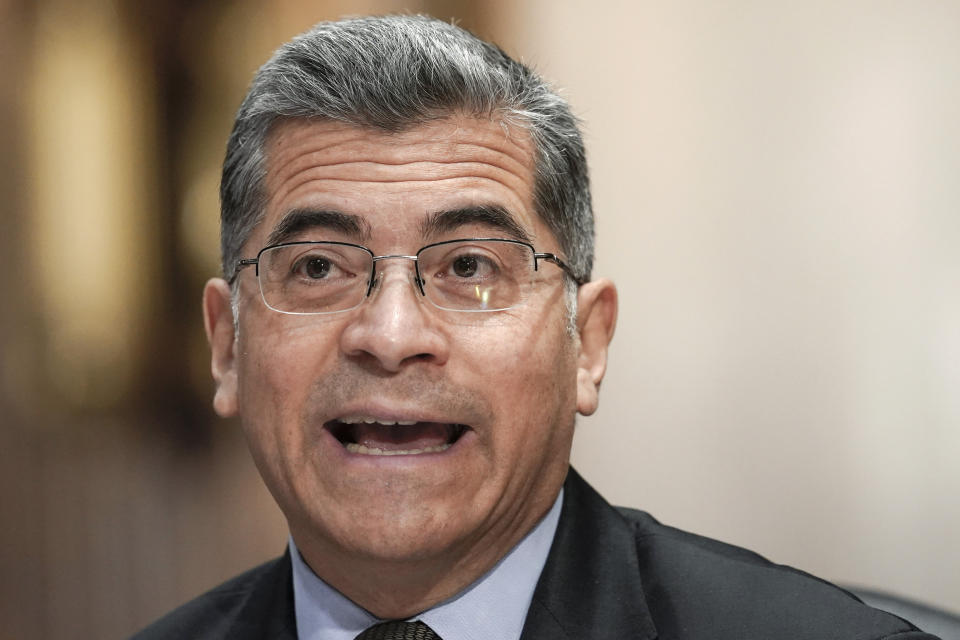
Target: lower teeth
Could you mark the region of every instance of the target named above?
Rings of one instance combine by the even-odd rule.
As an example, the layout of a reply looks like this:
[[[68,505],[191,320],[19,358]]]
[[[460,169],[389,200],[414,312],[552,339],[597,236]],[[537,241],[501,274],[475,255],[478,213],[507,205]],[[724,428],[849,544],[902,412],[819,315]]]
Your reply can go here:
[[[373,447],[369,447],[356,443],[348,443],[345,448],[352,453],[367,455],[392,456],[393,455],[415,455],[425,453],[441,452],[449,448],[450,444],[445,444],[417,449],[403,450],[386,450]]]

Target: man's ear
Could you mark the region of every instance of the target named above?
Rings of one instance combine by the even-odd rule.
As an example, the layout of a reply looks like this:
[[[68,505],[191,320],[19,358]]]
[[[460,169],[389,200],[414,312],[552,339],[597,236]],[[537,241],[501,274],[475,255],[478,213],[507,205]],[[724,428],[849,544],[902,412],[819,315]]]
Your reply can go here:
[[[583,415],[590,415],[597,409],[599,388],[606,369],[608,346],[614,334],[617,315],[617,292],[614,284],[609,279],[598,279],[582,285],[578,292],[577,325],[580,341],[577,375],[577,411]]]
[[[231,304],[231,295],[229,283],[220,278],[212,278],[206,283],[203,293],[203,306],[204,324],[208,341],[211,348],[211,370],[215,385],[213,404],[214,410],[222,417],[234,416],[238,411],[237,356],[234,322]]]

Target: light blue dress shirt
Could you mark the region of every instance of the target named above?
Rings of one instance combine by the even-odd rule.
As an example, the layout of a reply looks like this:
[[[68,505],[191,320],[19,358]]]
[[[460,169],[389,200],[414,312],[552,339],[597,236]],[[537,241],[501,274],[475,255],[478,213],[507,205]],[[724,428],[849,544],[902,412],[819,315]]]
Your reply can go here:
[[[537,526],[490,571],[459,594],[412,618],[426,623],[444,640],[519,640],[522,629],[535,587],[546,561],[558,524],[563,494],[562,490],[550,510]],[[314,574],[301,557],[291,537],[289,545],[293,569],[294,601],[297,631],[300,640],[353,640],[361,631],[381,621],[345,597]]]

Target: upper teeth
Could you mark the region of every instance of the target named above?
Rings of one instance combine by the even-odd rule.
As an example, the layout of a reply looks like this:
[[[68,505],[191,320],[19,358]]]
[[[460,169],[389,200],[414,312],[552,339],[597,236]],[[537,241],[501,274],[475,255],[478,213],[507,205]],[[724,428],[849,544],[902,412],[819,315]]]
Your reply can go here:
[[[388,426],[395,425],[407,426],[417,424],[417,421],[411,420],[389,420],[364,416],[351,416],[347,417],[339,418],[339,422],[346,424],[357,424],[361,423],[372,424],[379,424]]]

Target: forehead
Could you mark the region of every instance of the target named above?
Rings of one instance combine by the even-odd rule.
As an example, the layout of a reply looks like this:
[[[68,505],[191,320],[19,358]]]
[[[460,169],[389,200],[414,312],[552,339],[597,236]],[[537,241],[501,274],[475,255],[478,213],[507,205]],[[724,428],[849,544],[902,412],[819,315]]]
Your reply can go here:
[[[266,215],[255,234],[262,242],[294,212],[315,211],[343,213],[359,219],[369,235],[386,227],[398,231],[408,222],[421,223],[425,218],[438,213],[480,207],[495,208],[507,213],[534,239],[543,229],[533,205],[534,152],[527,130],[493,120],[453,116],[395,133],[321,120],[291,119],[277,123],[268,136],[266,147]]]

